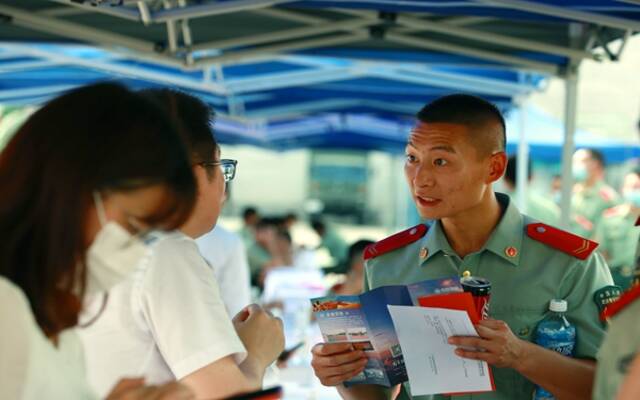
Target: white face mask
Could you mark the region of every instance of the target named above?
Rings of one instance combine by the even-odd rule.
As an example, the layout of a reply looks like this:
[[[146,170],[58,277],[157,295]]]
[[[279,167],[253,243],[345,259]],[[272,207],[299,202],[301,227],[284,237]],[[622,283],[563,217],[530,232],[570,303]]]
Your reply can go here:
[[[98,192],[93,192],[94,200],[98,216],[102,227],[88,249],[86,262],[87,268],[87,279],[85,291],[85,295],[89,296],[101,292],[106,292],[114,286],[127,278],[147,252],[147,247],[139,237],[131,234],[119,224],[113,221],[107,221],[106,215],[101,196]]]

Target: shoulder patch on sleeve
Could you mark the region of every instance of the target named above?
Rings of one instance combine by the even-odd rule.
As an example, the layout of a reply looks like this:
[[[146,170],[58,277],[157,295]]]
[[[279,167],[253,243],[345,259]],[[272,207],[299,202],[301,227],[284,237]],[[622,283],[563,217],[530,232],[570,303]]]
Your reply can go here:
[[[615,285],[608,285],[597,290],[594,294],[593,299],[597,306],[601,315],[604,310],[609,306],[617,301],[620,297],[622,290],[619,286]]]
[[[627,291],[622,294],[619,299],[606,307],[605,307],[600,316],[603,321],[609,319],[621,311],[627,306],[640,298],[640,285],[636,285]]]
[[[635,226],[640,226],[640,216],[639,216],[635,223]]]
[[[372,259],[379,256],[414,242],[418,240],[424,236],[428,230],[428,227],[424,224],[420,224],[413,227],[395,234],[368,246],[364,252],[364,260]]]
[[[535,240],[543,243],[553,248],[582,260],[587,259],[598,246],[598,243],[559,229],[543,223],[533,223],[527,225],[526,230],[528,236]]]

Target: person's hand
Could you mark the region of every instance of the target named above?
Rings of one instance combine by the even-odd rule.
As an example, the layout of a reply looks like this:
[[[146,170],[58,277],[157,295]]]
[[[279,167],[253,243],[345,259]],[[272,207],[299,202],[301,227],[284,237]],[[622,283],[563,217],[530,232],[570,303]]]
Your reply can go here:
[[[264,368],[274,362],[284,349],[284,337],[283,324],[280,318],[275,317],[269,312],[255,304],[251,304],[238,313],[233,319],[233,324],[249,355],[256,358]]]
[[[144,386],[144,378],[124,378],[118,382],[107,397],[106,400],[191,400],[196,398],[193,392],[186,386],[177,382],[173,382],[157,386]]]
[[[454,352],[459,356],[465,358],[485,361],[494,366],[502,368],[506,367],[517,369],[516,367],[521,360],[525,350],[525,342],[515,336],[504,321],[488,319],[480,321],[476,328],[480,337],[475,337],[453,336],[448,339],[448,343],[458,347]]]
[[[336,386],[362,372],[366,367],[367,359],[363,351],[359,350],[354,350],[350,343],[318,343],[312,349],[312,359],[311,364],[315,374],[323,385],[328,386]]]

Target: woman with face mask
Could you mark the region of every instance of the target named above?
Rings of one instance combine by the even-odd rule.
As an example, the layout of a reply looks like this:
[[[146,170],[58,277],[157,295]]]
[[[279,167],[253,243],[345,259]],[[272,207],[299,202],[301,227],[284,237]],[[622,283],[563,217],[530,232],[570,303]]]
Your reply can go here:
[[[2,193],[0,204],[0,355],[0,399],[96,399],[85,379],[82,348],[73,330],[85,299],[91,297],[106,297],[106,291],[126,277],[145,254],[144,232],[152,228],[171,229],[182,224],[190,214],[195,200],[195,182],[183,144],[176,129],[159,108],[144,98],[116,84],[97,84],[78,89],[58,97],[33,114],[17,132],[0,155],[0,186]],[[192,398],[192,393],[184,386],[173,384],[157,387],[144,387],[142,379],[128,379],[119,382],[107,397],[111,400],[136,399],[175,399]]]
[[[199,399],[220,399],[261,389],[266,368],[282,353],[284,345],[282,322],[255,304],[246,307],[231,319],[226,310],[213,270],[219,265],[209,265],[200,254],[195,239],[210,231],[216,223],[224,199],[225,185],[235,177],[236,160],[221,159],[219,149],[211,129],[212,111],[198,99],[184,93],[168,90],[144,90],[143,95],[161,106],[175,123],[186,143],[197,186],[197,199],[191,216],[173,232],[159,233],[153,231],[149,255],[138,264],[135,274],[109,292],[110,307],[95,324],[78,331],[86,349],[86,360],[89,380],[98,393],[105,393],[121,376],[142,375],[151,383],[179,381],[189,386]],[[101,302],[95,298],[82,316],[83,320],[99,312]]]

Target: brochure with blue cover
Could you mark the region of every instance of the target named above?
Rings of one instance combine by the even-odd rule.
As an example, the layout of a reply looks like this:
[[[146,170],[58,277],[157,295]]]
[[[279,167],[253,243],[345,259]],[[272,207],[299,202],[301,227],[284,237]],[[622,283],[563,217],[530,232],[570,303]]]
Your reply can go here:
[[[356,384],[374,384],[390,387],[408,380],[401,349],[387,305],[419,306],[418,298],[433,295],[460,292],[464,292],[458,278],[454,276],[445,278],[424,281],[408,285],[383,286],[369,291],[357,296],[329,296],[311,299],[314,314],[326,343],[350,342],[355,349],[363,350],[369,359],[362,373],[345,382],[346,387]]]

